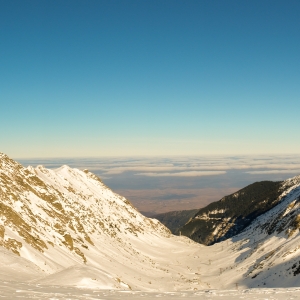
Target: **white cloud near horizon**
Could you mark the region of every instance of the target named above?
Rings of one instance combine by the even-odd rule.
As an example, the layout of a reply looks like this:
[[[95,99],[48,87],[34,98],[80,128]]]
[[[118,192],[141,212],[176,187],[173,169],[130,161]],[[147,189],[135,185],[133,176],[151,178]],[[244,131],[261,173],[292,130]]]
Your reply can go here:
[[[250,171],[244,173],[255,175],[262,174],[286,174],[291,173],[300,174],[300,170],[299,169],[297,170],[271,170],[255,171]]]
[[[159,177],[192,177],[207,176],[222,175],[228,173],[225,171],[185,171],[187,172],[168,173],[139,173],[134,175],[140,176]]]
[[[245,170],[245,173],[252,174],[298,173],[300,169],[300,155],[289,155],[285,156],[281,155],[261,156],[224,156],[174,157],[147,157],[127,158],[121,157],[117,158],[97,158],[75,159],[57,159],[52,161],[32,160],[26,161],[26,164],[42,164],[51,168],[56,168],[60,165],[66,164],[72,167],[83,169],[87,169],[93,172],[109,177],[127,172],[135,172],[139,175],[150,176],[183,176],[184,173],[189,174],[199,174],[193,176],[211,176],[203,174],[215,174],[211,172],[225,172],[231,170]],[[185,175],[189,177],[194,175]]]
[[[192,165],[194,166],[180,166],[176,165],[170,166],[171,165],[166,166],[162,164],[163,165],[151,166],[147,165],[115,167],[110,168],[108,167],[101,169],[104,173],[108,175],[121,174],[125,172],[157,173],[158,172],[168,172],[172,173],[177,172],[200,171],[198,172],[219,171],[237,170],[258,169],[270,169],[274,170],[276,169],[281,170],[279,169],[285,170],[289,169],[290,170],[300,170],[300,164],[288,164],[284,163],[280,164],[279,163],[273,164],[266,164],[268,163],[260,164],[236,164],[232,163],[227,165],[215,165],[199,164],[198,166]]]

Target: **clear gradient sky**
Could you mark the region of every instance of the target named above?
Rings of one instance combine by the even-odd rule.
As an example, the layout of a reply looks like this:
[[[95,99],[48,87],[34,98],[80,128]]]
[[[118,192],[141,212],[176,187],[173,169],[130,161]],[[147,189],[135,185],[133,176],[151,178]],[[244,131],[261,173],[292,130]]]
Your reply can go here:
[[[196,0],[116,0],[112,1],[44,0],[0,0],[0,127],[0,151],[14,158],[29,157],[70,157],[103,156],[239,154],[300,153],[299,129],[300,124],[300,1],[254,0],[250,1]]]

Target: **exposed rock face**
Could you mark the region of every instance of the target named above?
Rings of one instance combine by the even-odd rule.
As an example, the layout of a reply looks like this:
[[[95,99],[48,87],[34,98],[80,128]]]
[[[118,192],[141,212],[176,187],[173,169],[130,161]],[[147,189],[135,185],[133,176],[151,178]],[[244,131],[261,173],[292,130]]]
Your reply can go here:
[[[300,227],[300,197],[298,189],[294,189],[294,186],[300,184],[300,176],[298,176],[284,181],[281,188],[285,192],[281,196],[281,201],[283,202],[289,198],[293,198],[286,203],[289,205],[282,205],[275,207],[269,215],[269,220],[265,223],[260,226],[270,235],[275,233],[279,234],[284,233],[289,237],[293,236],[293,235],[299,231]]]
[[[278,204],[282,199],[282,193],[294,184],[290,181],[278,182],[263,181],[254,183],[244,188],[233,194],[224,197],[219,201],[210,204],[204,208],[200,209],[191,220],[180,229],[181,233],[182,234],[189,237],[195,241],[201,243],[208,245],[221,241],[234,236],[249,226],[254,219],[266,212]]]
[[[86,170],[72,169],[66,165],[54,170],[47,169],[42,166],[25,168],[4,154],[0,153],[0,251],[2,246],[15,254],[30,261],[37,266],[43,275],[61,272],[72,273],[72,266],[79,266],[78,274],[98,274],[102,279],[97,284],[105,288],[140,288],[151,283],[151,287],[156,288],[160,285],[159,277],[171,278],[173,273],[167,267],[170,263],[166,258],[159,267],[153,260],[153,253],[163,252],[163,245],[168,245],[166,249],[176,249],[192,242],[185,238],[179,239],[172,236],[170,231],[157,220],[144,217],[133,207],[127,199],[111,191],[98,177]],[[140,281],[134,276],[129,272],[138,274]],[[76,284],[83,279],[78,275]],[[124,276],[129,278],[129,282],[125,283]],[[57,276],[53,276],[50,282],[54,282]],[[179,282],[183,280],[178,277]]]
[[[246,265],[243,282],[247,282],[247,286],[256,287],[266,286],[270,287],[281,286],[297,286],[299,282],[300,266],[299,260],[300,250],[299,242],[300,238],[300,175],[287,180],[282,183],[280,188],[282,192],[277,205],[258,217],[242,232],[230,240],[235,241],[239,240],[232,249],[241,252],[240,259],[244,261]]]
[[[98,177],[86,170],[82,171],[64,166],[56,170],[49,170],[40,165],[35,169],[31,167],[25,168],[5,155],[0,153],[0,195],[1,199],[0,206],[1,215],[0,234],[0,243],[5,247],[20,255],[24,242],[40,252],[44,252],[55,244],[59,244],[65,247],[74,254],[74,258],[87,262],[82,250],[94,245],[92,236],[102,234],[113,236],[130,233],[136,235],[143,232],[145,221],[153,230],[157,230],[166,235],[170,233],[158,223],[143,217],[135,210],[125,198],[115,194],[104,185]],[[13,238],[6,234],[7,230],[14,233]],[[105,197],[105,203],[102,202]]]

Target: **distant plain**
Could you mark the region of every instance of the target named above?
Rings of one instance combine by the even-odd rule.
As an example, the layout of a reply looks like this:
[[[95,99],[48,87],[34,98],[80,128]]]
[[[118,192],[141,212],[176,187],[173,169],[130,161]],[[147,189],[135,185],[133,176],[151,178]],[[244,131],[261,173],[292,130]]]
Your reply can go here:
[[[224,196],[232,193],[254,182],[265,180],[279,181],[300,174],[300,155],[263,155],[261,156],[224,156],[162,157],[102,157],[94,158],[16,159],[24,166],[33,165],[31,166],[43,165],[48,168],[57,168],[65,164],[75,168],[87,169],[98,175],[109,188],[125,197],[139,210],[148,216],[169,211],[200,208],[214,201],[220,200]]]

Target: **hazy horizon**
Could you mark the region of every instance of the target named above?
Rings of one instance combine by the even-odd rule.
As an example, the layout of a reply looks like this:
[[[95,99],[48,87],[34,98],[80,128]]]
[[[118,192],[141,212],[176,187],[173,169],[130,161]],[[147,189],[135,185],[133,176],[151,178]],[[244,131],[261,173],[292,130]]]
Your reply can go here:
[[[0,132],[1,151],[20,161],[46,164],[51,167],[58,163],[89,169],[99,175],[109,187],[130,199],[138,209],[149,212],[195,208],[216,200],[257,180],[281,180],[296,174],[300,168],[298,157],[300,142],[295,133],[298,127],[298,114],[300,110],[299,67],[300,40],[299,1],[245,2],[233,0],[225,1],[194,0],[112,1],[92,0],[87,2],[70,0],[60,1],[15,0],[2,2],[0,13],[3,49],[0,59],[1,99],[0,125],[5,129]]]
[[[300,155],[292,155],[282,156],[263,156],[209,156],[166,158],[157,157],[147,158],[99,158],[37,159],[17,160],[23,164],[36,166],[40,164],[50,168],[57,168],[64,164],[81,169],[87,169],[98,175],[109,188],[130,200],[137,209],[148,215],[170,211],[201,208],[214,201],[218,201],[224,196],[232,193],[254,182],[265,180],[280,181],[300,174]]]
[[[34,298],[100,298],[145,298],[162,297],[166,299],[185,298],[271,298],[300,297],[300,288],[295,292],[288,287],[299,287],[300,261],[300,141],[298,136],[300,104],[300,0],[294,0],[225,0],[0,0],[0,29],[1,37],[0,60],[0,151],[26,167],[42,165],[53,170],[65,165],[82,170],[87,169],[99,177],[103,184],[82,172],[72,171],[65,167],[53,173],[39,167],[34,176],[2,155],[0,184],[1,202],[0,239],[1,256],[0,289],[9,298],[27,297]],[[234,196],[190,220],[191,212],[177,213],[166,221],[175,226],[179,236],[173,235],[153,217],[157,214],[173,211],[199,209],[258,181],[281,181],[299,175],[282,186],[278,183],[260,183],[242,198]],[[126,197],[127,201],[114,193]]]

